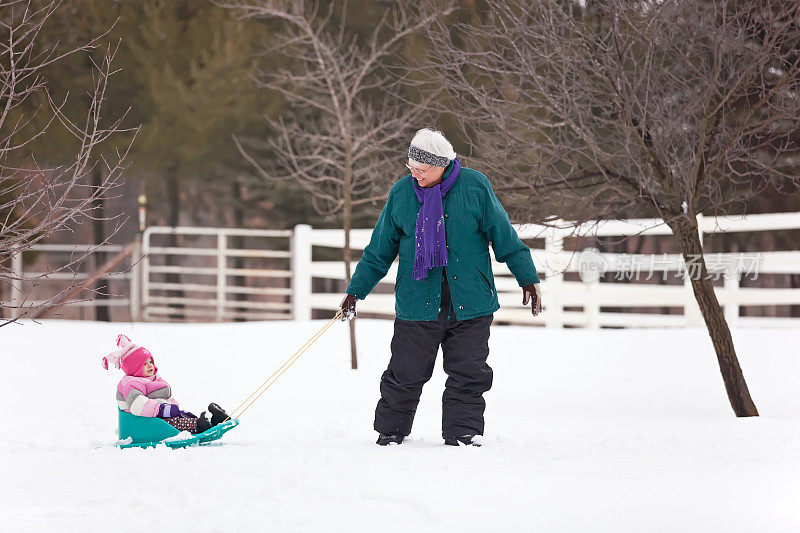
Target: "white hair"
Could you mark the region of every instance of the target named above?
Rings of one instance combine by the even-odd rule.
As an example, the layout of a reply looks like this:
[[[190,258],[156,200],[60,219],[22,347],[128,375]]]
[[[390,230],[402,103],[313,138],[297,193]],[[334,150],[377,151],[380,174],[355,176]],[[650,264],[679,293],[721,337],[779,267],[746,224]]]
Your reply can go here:
[[[441,157],[444,157],[451,161],[457,157],[452,145],[447,139],[442,132],[429,128],[424,128],[417,131],[412,140],[410,145],[434,154]]]

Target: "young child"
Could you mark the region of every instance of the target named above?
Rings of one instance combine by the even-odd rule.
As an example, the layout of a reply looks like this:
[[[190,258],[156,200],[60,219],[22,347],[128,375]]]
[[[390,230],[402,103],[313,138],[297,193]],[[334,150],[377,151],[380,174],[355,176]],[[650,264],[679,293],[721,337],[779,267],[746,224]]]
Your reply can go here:
[[[158,374],[152,355],[148,350],[135,344],[126,335],[118,335],[117,340],[117,349],[102,358],[103,367],[108,370],[110,365],[120,369],[126,374],[118,384],[116,396],[119,408],[138,416],[161,418],[180,431],[188,431],[193,434],[201,433],[229,418],[226,412],[214,402],[207,407],[211,414],[211,420],[207,420],[205,411],[198,417],[191,413],[180,410],[178,402],[173,398],[171,388]]]

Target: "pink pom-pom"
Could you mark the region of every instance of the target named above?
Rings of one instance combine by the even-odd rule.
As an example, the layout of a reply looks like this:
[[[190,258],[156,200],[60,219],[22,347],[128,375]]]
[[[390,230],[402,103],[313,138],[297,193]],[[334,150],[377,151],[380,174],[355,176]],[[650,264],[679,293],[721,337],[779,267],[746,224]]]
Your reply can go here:
[[[116,343],[118,347],[122,347],[130,345],[132,342],[128,337],[122,334],[119,334],[117,338],[117,343]]]
[[[133,344],[127,336],[123,335],[118,335],[117,340],[117,348],[113,351],[101,359],[101,363],[104,369],[108,370],[110,366],[118,369],[122,369],[122,364],[121,357],[128,351],[130,346]]]

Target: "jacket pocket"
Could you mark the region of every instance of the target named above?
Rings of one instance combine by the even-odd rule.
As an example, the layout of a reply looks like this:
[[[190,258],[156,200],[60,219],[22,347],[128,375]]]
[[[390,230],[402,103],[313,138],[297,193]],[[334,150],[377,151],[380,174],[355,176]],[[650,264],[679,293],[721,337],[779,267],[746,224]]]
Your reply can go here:
[[[404,270],[398,273],[395,284],[395,298],[397,303],[403,307],[409,306],[414,301],[414,295],[413,295],[415,288],[413,283],[412,272],[409,270]]]
[[[424,292],[424,281],[415,281],[413,278],[413,273],[411,269],[405,269],[398,274],[395,284],[395,310],[397,315],[410,316],[415,316],[419,314],[419,310],[424,308],[425,301]]]
[[[495,293],[494,289],[491,282],[488,278],[478,267],[474,267],[474,269],[477,273],[479,277],[482,281],[492,297],[494,297]]]
[[[404,278],[407,278],[407,272],[402,270],[399,270],[396,277],[395,284],[395,293],[397,293],[400,289]]]

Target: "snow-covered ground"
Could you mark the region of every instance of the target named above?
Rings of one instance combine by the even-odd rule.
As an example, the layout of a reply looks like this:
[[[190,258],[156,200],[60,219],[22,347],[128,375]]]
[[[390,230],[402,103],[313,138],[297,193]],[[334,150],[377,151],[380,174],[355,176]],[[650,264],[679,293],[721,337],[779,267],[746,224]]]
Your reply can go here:
[[[223,438],[220,445],[186,449],[122,450],[109,445],[116,437],[114,389],[120,374],[102,371],[99,358],[113,348],[117,332],[152,350],[159,370],[185,408],[199,413],[211,400],[231,409],[325,323],[319,321],[206,325],[126,324],[56,321],[7,326],[0,329],[0,531],[278,531],[282,532],[661,531],[800,531],[800,331],[744,329],[734,331],[735,344],[761,418],[735,419],[728,404],[710,341],[705,330],[549,331],[544,329],[496,326],[492,328],[490,363],[495,371],[495,386],[487,395],[487,431],[482,448],[446,448],[440,438],[441,359],[433,380],[426,386],[411,438],[399,447],[377,447],[371,427],[380,374],[388,361],[391,321],[361,320],[357,323],[361,370],[350,371],[346,324],[337,322],[242,418],[241,425]]]

